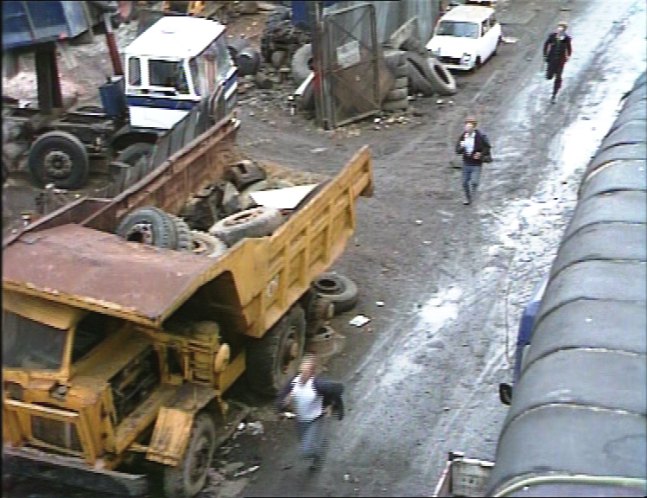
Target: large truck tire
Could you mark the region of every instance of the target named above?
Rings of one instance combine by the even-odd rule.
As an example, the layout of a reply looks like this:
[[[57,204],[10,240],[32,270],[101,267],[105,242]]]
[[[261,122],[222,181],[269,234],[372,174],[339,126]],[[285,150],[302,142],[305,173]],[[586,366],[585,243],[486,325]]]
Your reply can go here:
[[[200,492],[205,486],[212,458],[216,448],[216,434],[215,421],[209,413],[203,411],[196,416],[193,422],[189,442],[183,457],[177,466],[173,467],[167,466],[164,469],[163,484],[165,496],[169,498],[192,498]]]
[[[425,75],[419,71],[417,67],[409,63],[409,87],[411,91],[415,94],[420,93],[425,96],[432,96],[434,93],[434,87],[431,81],[427,79]]]
[[[303,309],[300,305],[296,305],[287,313],[260,339],[249,338],[247,346],[247,362],[246,374],[250,387],[259,394],[270,396],[275,396],[284,385],[297,373],[304,352],[306,323]]]
[[[77,189],[82,187],[86,184],[89,173],[89,160],[85,145],[75,136],[65,131],[50,131],[37,138],[31,146],[28,157],[28,166],[33,179],[40,187],[52,183],[58,188],[65,189]]]
[[[312,71],[312,60],[313,56],[312,51],[312,44],[308,43],[297,49],[293,56],[291,64],[291,75],[298,87],[307,78]]]
[[[119,153],[116,160],[122,162],[133,165],[137,164],[143,158],[146,162],[144,169],[146,170],[149,162],[152,158],[154,148],[153,144],[142,142],[138,142],[128,146]]]
[[[358,289],[356,284],[350,278],[334,273],[323,273],[313,281],[313,286],[319,295],[330,299],[333,303],[336,314],[352,309],[356,305],[358,298]]]
[[[428,63],[432,77],[429,80],[434,89],[441,95],[452,95],[456,93],[456,82],[453,76],[445,66],[438,59],[431,57],[428,59]]]
[[[176,232],[177,240],[176,250],[180,251],[189,252],[193,250],[193,238],[191,234],[191,230],[188,224],[181,218],[177,216],[171,215],[170,216],[174,223]]]
[[[211,258],[217,258],[226,252],[228,248],[226,243],[217,237],[216,237],[205,232],[195,230],[191,232],[192,241],[191,242],[192,246],[191,251],[195,254]]]
[[[231,247],[241,239],[249,237],[261,237],[269,235],[275,231],[283,222],[283,217],[281,213],[278,209],[258,206],[229,216],[218,221],[209,229],[209,233],[218,237]]]
[[[143,207],[135,210],[124,217],[117,227],[116,234],[129,241],[141,243],[163,248],[172,249],[177,249],[178,242],[175,223],[172,217],[161,209],[154,207]]]

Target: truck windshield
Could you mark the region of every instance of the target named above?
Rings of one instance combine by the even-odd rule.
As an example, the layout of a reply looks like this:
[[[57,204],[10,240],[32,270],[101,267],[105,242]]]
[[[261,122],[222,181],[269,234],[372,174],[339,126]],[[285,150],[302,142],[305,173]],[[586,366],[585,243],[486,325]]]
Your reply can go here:
[[[448,36],[472,38],[478,38],[479,30],[479,25],[474,23],[467,22],[445,21],[441,21],[438,27],[436,34],[440,36]]]
[[[12,368],[46,370],[56,371],[61,368],[68,331],[54,328],[49,326],[23,317],[7,311],[3,311],[2,320],[2,346],[3,367]]]
[[[189,94],[189,89],[188,84],[182,61],[175,61],[150,59],[149,62],[149,78],[150,86],[155,86],[173,88],[179,93],[184,94]]]

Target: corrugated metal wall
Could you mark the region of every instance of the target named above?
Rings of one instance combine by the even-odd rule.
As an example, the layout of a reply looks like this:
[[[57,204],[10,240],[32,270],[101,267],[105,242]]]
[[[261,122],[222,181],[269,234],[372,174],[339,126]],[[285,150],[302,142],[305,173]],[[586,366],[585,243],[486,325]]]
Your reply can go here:
[[[339,9],[359,4],[370,3],[375,7],[378,43],[382,44],[386,42],[392,33],[412,17],[417,16],[418,20],[418,37],[424,45],[431,37],[432,31],[438,17],[439,7],[439,0],[389,0],[387,1],[370,1],[366,2],[350,1],[341,1],[332,6],[324,8],[324,14]],[[347,27],[350,31],[353,26],[352,21]]]

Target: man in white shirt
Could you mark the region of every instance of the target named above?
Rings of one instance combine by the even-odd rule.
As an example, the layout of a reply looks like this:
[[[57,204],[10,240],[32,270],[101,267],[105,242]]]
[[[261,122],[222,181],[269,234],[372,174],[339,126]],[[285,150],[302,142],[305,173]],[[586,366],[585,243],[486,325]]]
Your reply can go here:
[[[326,442],[326,418],[336,407],[339,418],[343,418],[343,404],[341,398],[343,390],[343,384],[323,380],[315,377],[316,359],[313,355],[306,355],[302,362],[299,374],[290,381],[278,395],[278,405],[279,411],[291,403],[296,415],[296,421],[301,453],[305,459],[312,459],[311,470],[317,470],[320,466],[325,452]]]
[[[463,159],[462,184],[465,195],[464,205],[471,205],[479,184],[482,166],[483,162],[489,160],[489,155],[491,146],[486,135],[480,132],[477,128],[477,122],[476,118],[472,116],[468,116],[465,121],[465,126],[464,131],[458,139],[456,146],[456,153],[462,155]]]

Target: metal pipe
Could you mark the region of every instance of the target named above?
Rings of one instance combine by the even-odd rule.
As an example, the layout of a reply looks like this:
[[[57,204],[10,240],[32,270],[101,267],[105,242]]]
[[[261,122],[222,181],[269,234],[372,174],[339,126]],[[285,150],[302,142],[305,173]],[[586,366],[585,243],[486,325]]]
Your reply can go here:
[[[103,19],[107,44],[113,68],[114,76],[122,76],[124,73],[121,60],[116,43],[112,27],[109,13],[103,13]]]

